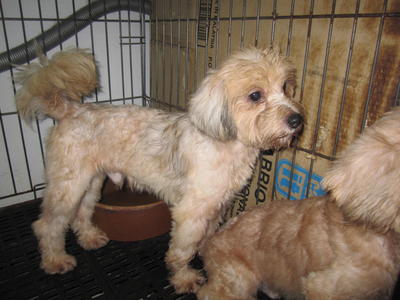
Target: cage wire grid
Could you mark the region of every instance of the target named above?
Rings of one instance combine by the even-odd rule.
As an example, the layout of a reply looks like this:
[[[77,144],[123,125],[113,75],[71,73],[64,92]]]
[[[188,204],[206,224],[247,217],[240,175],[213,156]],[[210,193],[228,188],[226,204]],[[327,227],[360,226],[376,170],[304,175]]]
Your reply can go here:
[[[44,39],[37,39],[38,35],[54,28],[57,41],[57,46],[47,51],[48,56],[69,47],[89,48],[99,62],[100,84],[101,88],[94,93],[92,97],[86,98],[82,101],[119,104],[132,103],[143,105],[149,98],[149,23],[150,15],[143,10],[148,9],[149,2],[127,1],[105,1],[75,1],[1,1],[0,6],[3,39],[0,45],[2,53],[8,58],[14,47],[21,45],[25,60],[19,64],[35,61],[30,56],[30,49],[26,46],[31,39],[36,38],[42,49],[46,47]],[[6,66],[6,70],[0,75],[1,88],[7,101],[0,106],[1,146],[1,180],[0,205],[4,206],[14,203],[41,197],[41,191],[44,187],[43,170],[45,162],[45,139],[48,129],[53,125],[53,121],[36,122],[31,128],[23,123],[17,115],[13,98],[17,88],[14,81],[15,69]],[[87,20],[80,18],[79,12],[85,6],[89,12]],[[63,29],[63,24],[69,22],[72,31],[68,36]],[[135,11],[129,7],[130,3],[140,3]],[[110,2],[115,3],[110,14],[107,10]],[[101,14],[92,19],[91,12]],[[101,7],[94,12],[93,7],[99,8],[103,4],[104,13]],[[82,23],[86,24],[80,29]]]
[[[155,1],[152,23],[153,54],[155,65],[162,65],[163,74],[169,74],[168,78],[152,77],[152,99],[166,101],[172,110],[180,110],[186,103],[180,104],[180,98],[187,99],[210,68],[216,67],[224,58],[237,49],[249,46],[267,47],[276,44],[284,54],[292,56],[294,45],[298,53],[298,46],[292,40],[298,33],[294,33],[294,28],[298,27],[300,22],[304,23],[302,54],[296,53],[299,86],[297,98],[305,104],[307,114],[312,117],[308,124],[308,142],[298,144],[290,158],[290,172],[286,197],[292,200],[293,182],[298,153],[302,153],[310,158],[306,164],[305,189],[303,197],[317,195],[313,190],[316,184],[312,180],[314,172],[321,172],[321,167],[316,166],[316,157],[328,161],[333,160],[342,149],[369,124],[376,120],[382,113],[398,102],[399,92],[399,72],[394,72],[389,94],[381,102],[377,101],[376,83],[382,68],[382,53],[385,47],[380,44],[382,40],[392,39],[398,41],[400,32],[396,29],[389,38],[387,28],[399,22],[399,3],[392,1],[329,1],[225,1],[199,0],[191,3],[198,13],[193,14],[186,1]],[[264,202],[267,198],[277,198],[276,187],[277,174],[272,166],[277,166],[280,159],[280,152],[273,155],[268,151],[260,154],[260,167],[256,168],[253,180],[238,196],[243,210],[248,202],[247,197],[254,182],[256,203]],[[348,122],[351,112],[349,105],[355,98],[351,89],[354,82],[354,70],[360,62],[358,53],[360,36],[364,34],[365,24],[371,20],[376,31],[370,37],[368,44],[370,53],[363,91],[358,91],[362,100],[358,102],[358,120],[349,127]],[[340,76],[336,89],[340,91],[336,94],[335,121],[328,124],[333,128],[330,133],[330,149],[320,150],[325,137],[321,127],[326,126],[322,117],[330,103],[325,103],[333,76]],[[332,61],[336,54],[330,54],[337,46],[338,29],[343,21],[348,22],[346,46],[342,52],[341,65],[346,67],[336,75]],[[319,50],[320,64],[320,81],[316,82],[309,74],[315,71],[313,63],[315,52],[315,41],[318,37],[322,42]],[[307,112],[307,108],[312,104],[307,102],[308,91],[311,84],[315,85],[314,99],[312,112]],[[320,24],[325,20],[323,36],[316,36],[315,32]],[[174,92],[173,84],[184,89],[184,93]],[[398,64],[398,55],[393,53],[392,63]],[[270,32],[259,33],[266,23]],[[268,184],[269,196],[262,187],[263,183]],[[288,8],[283,12],[282,3],[286,3]],[[282,33],[282,26],[287,32]],[[347,138],[347,131],[352,131]],[[225,11],[221,17],[221,10]],[[246,28],[253,27],[252,31]],[[300,11],[301,4],[304,9]]]
[[[1,26],[0,52],[9,58],[13,48],[21,45],[24,55],[22,63],[30,63],[36,60],[28,52],[28,41],[55,27],[57,46],[44,52],[49,55],[72,46],[90,49],[99,63],[100,89],[83,101],[122,105],[131,103],[156,107],[171,111],[187,110],[187,101],[209,69],[215,68],[229,55],[238,49],[253,46],[259,47],[278,46],[285,55],[292,56],[298,70],[298,87],[296,98],[302,102],[310,119],[307,123],[306,142],[300,141],[292,151],[282,153],[262,152],[252,178],[237,196],[235,213],[269,199],[282,197],[277,168],[284,158],[288,163],[284,197],[294,199],[298,195],[299,165],[307,161],[301,172],[304,172],[302,192],[303,197],[314,195],[316,183],[313,176],[321,167],[319,160],[332,161],[344,146],[382,113],[400,102],[400,81],[398,51],[391,57],[392,66],[387,78],[382,75],[382,57],[387,55],[391,40],[400,45],[399,30],[392,24],[400,24],[400,5],[398,0],[306,1],[284,0],[193,0],[138,1],[74,0],[67,1],[55,0],[2,0],[0,4]],[[51,120],[37,121],[31,128],[21,121],[15,110],[14,97],[17,88],[14,81],[15,67],[7,67],[0,75],[0,88],[3,94],[0,103],[0,207],[4,207],[0,216],[2,258],[1,262],[0,290],[11,299],[129,299],[160,299],[192,299],[190,295],[176,296],[168,284],[162,258],[168,244],[168,235],[153,240],[127,244],[112,242],[102,250],[87,252],[81,251],[70,236],[67,241],[67,250],[77,256],[81,267],[68,275],[49,278],[38,270],[39,259],[29,225],[38,214],[38,203],[21,204],[16,207],[7,206],[40,197],[44,187],[45,143],[47,132],[53,125]],[[359,58],[360,44],[368,22],[374,29],[370,36],[362,91],[354,88],[355,69],[363,62]],[[331,104],[328,94],[332,91],[332,79],[337,75],[335,119],[329,123],[332,127],[329,146],[325,149],[326,108]],[[340,70],[335,70],[338,33],[345,22],[347,26]],[[349,122],[355,96],[360,97],[357,122]],[[379,103],[376,99],[379,91],[375,82],[391,87]],[[61,26],[66,22],[72,23],[72,32],[64,41]],[[94,17],[91,7],[101,4],[104,11]],[[106,8],[106,2],[115,2],[115,8],[109,13]],[[89,16],[84,18],[78,12],[89,6]],[[316,41],[320,42],[316,60]],[[311,94],[316,101],[307,102]],[[130,8],[138,3],[136,11]],[[133,257],[139,257],[141,261],[134,261]],[[150,268],[140,269],[143,264]],[[249,203],[253,196],[254,204]],[[44,49],[46,43],[41,40]]]
[[[55,49],[49,50],[49,55],[66,47],[73,46],[89,48],[95,54],[100,67],[101,91],[96,91],[92,97],[83,101],[109,102],[117,104],[132,103],[158,106],[168,110],[186,110],[187,101],[209,69],[215,67],[233,51],[246,46],[259,46],[278,45],[284,54],[291,56],[293,28],[300,19],[307,22],[302,63],[298,63],[298,99],[302,102],[309,77],[310,46],[315,36],[311,36],[317,20],[325,19],[329,22],[324,50],[321,81],[319,87],[317,108],[311,129],[310,143],[306,146],[298,145],[291,158],[292,165],[296,165],[296,155],[298,151],[304,152],[330,160],[336,157],[340,141],[354,47],[360,20],[378,19],[378,32],[373,43],[374,53],[369,78],[368,91],[365,97],[361,123],[357,130],[361,131],[367,124],[371,95],[376,74],[376,67],[380,53],[382,35],[385,21],[399,18],[398,6],[395,1],[384,0],[372,7],[377,11],[365,9],[371,1],[353,1],[352,11],[338,12],[342,1],[325,1],[327,9],[321,12],[320,1],[308,1],[307,9],[300,14],[296,11],[299,1],[287,1],[288,9],[284,14],[280,12],[278,1],[230,1],[201,0],[191,1],[180,0],[152,1],[153,16],[139,12],[150,2],[142,1],[138,13],[126,9],[123,3],[132,1],[115,1],[120,8],[110,14],[105,11],[102,17],[86,20],[78,19],[77,12],[85,5],[90,7],[100,1],[73,0],[69,1],[2,1],[1,9],[3,41],[0,48],[6,55],[15,46],[22,45],[51,27],[69,19],[76,29],[66,41],[60,41]],[[48,128],[52,126],[52,121],[36,122],[31,130],[17,116],[14,103],[14,95],[17,88],[13,80],[15,68],[8,68],[0,77],[1,85],[5,95],[5,105],[0,105],[1,145],[1,179],[0,206],[40,197],[44,187],[43,172],[45,152],[44,141]],[[342,19],[352,20],[350,40],[346,53],[346,65],[341,86],[340,105],[332,150],[328,153],[319,151],[316,146],[321,132],[321,112],[324,102],[326,81],[329,71],[330,52],[335,23]],[[277,41],[283,35],[276,36],[282,21],[287,23],[286,41]],[[150,54],[152,58],[153,71],[158,68],[160,76],[150,76]],[[80,21],[89,21],[87,26],[81,32],[77,29]],[[255,176],[259,185],[263,168],[257,168]],[[314,174],[314,160],[310,160],[307,173]],[[310,194],[311,176],[307,177],[306,195]],[[213,36],[213,54],[208,53],[211,33]],[[218,30],[223,24],[228,26],[225,37]],[[246,27],[255,26],[255,31],[248,38]],[[275,165],[280,158],[277,153],[268,164]],[[267,34],[259,33],[267,21],[269,30]],[[187,11],[190,6],[200,13],[190,15]],[[391,101],[394,105],[399,97],[398,91]],[[275,184],[271,184],[272,195],[275,195]],[[24,63],[32,61],[27,53]],[[175,49],[182,51],[182,55],[175,55]],[[272,174],[268,174],[273,182],[277,178]],[[290,185],[287,192],[289,199],[292,190]],[[212,55],[212,64],[205,61]],[[291,170],[290,181],[291,185],[293,175]],[[221,9],[226,10],[221,17]]]

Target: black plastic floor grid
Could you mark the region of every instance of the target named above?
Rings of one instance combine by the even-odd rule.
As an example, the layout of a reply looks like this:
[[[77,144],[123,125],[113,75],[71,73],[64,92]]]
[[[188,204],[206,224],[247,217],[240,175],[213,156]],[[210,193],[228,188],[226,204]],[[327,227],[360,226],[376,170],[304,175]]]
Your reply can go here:
[[[165,235],[144,241],[134,242],[119,242],[111,241],[103,248],[92,251],[85,251],[76,242],[72,232],[67,235],[66,246],[67,252],[77,257],[78,265],[73,271],[63,275],[46,275],[39,267],[40,258],[37,248],[37,243],[30,226],[33,221],[37,219],[39,212],[39,201],[33,201],[0,209],[0,300],[51,300],[70,299],[151,300],[196,300],[195,295],[176,295],[173,288],[168,282],[167,278],[168,274],[164,262],[164,256],[168,246],[169,236]],[[393,299],[400,299],[399,286],[397,286]],[[257,299],[268,300],[269,298],[260,292]]]
[[[39,201],[34,201],[23,204],[0,209],[0,299],[14,299],[18,300],[31,299],[55,300],[62,299],[130,299],[136,300],[143,299],[176,299],[183,300],[196,299],[195,295],[176,295],[172,286],[169,285],[167,278],[168,274],[163,261],[168,245],[169,236],[165,235],[155,238],[138,242],[111,242],[103,248],[93,251],[84,251],[76,242],[72,232],[67,235],[66,246],[67,252],[77,257],[78,265],[73,271],[63,275],[46,275],[39,267],[40,258],[37,248],[37,243],[30,226],[32,222],[37,219],[39,212]]]

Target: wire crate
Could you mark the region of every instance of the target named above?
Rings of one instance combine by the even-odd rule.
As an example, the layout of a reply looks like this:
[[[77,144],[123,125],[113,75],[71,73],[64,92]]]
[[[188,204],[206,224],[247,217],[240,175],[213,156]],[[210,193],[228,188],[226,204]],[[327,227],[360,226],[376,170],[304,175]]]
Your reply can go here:
[[[400,2],[396,0],[333,0],[322,1],[270,0],[75,0],[1,0],[0,5],[1,28],[0,51],[0,89],[2,93],[0,104],[0,173],[1,240],[2,250],[0,292],[6,292],[10,299],[125,299],[119,285],[107,283],[121,280],[124,291],[132,290],[128,285],[142,276],[124,265],[136,264],[128,259],[137,247],[148,247],[144,244],[113,243],[104,250],[85,253],[71,246],[88,265],[70,275],[49,280],[47,276],[38,275],[36,246],[28,225],[38,214],[37,203],[24,204],[25,201],[40,198],[44,189],[45,143],[47,132],[54,124],[51,120],[37,121],[31,126],[26,125],[17,115],[14,98],[17,88],[15,84],[15,65],[35,62],[35,42],[49,55],[69,47],[89,48],[98,62],[101,88],[83,101],[120,105],[133,104],[156,107],[171,111],[183,111],[187,109],[188,100],[208,71],[216,67],[229,55],[239,49],[251,46],[264,48],[274,46],[292,59],[297,68],[298,86],[296,97],[304,106],[307,124],[302,137],[294,148],[279,152],[266,151],[261,153],[252,178],[237,196],[231,215],[235,214],[257,204],[277,198],[301,199],[310,196],[324,194],[320,182],[331,161],[367,126],[400,101]],[[119,266],[125,273],[118,274],[101,263],[94,263],[103,254],[123,252]],[[132,296],[128,299],[181,299],[172,292],[168,295],[151,292],[142,296]],[[168,236],[157,239],[161,247],[155,256],[159,257],[166,249]],[[169,292],[164,268],[161,288]],[[102,272],[116,275],[114,279],[103,277]],[[163,263],[161,259],[154,263],[154,271]],[[86,284],[93,280],[97,282],[93,289]],[[35,268],[23,267],[24,264],[34,264]],[[71,294],[64,289],[71,284]],[[18,209],[8,206],[18,203]],[[148,241],[150,249],[155,242]],[[107,288],[98,290],[103,283]]]

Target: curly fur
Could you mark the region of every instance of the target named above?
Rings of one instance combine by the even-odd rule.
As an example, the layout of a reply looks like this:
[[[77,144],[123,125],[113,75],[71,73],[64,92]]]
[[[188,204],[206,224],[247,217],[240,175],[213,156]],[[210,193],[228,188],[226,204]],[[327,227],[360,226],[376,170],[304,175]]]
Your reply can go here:
[[[201,252],[205,262],[205,268],[208,274],[208,281],[198,292],[199,300],[255,299],[256,289],[261,289],[273,298],[320,300],[374,300],[390,299],[400,271],[400,233],[399,229],[400,185],[400,108],[398,108],[386,114],[363,133],[335,162],[323,181],[324,186],[331,194],[299,201],[274,201],[255,208],[235,218],[205,244]]]
[[[64,235],[69,225],[76,232],[79,243],[86,249],[93,249],[106,245],[108,237],[91,223],[91,217],[96,200],[100,197],[100,190],[103,179],[107,175],[119,184],[125,178],[131,186],[156,193],[170,205],[173,220],[170,247],[166,257],[167,265],[171,272],[171,282],[179,292],[195,291],[204,279],[198,272],[190,268],[188,264],[205,238],[215,230],[226,207],[234,194],[240,190],[250,175],[260,149],[287,147],[302,128],[301,106],[284,94],[293,83],[294,71],[288,60],[275,52],[266,50],[250,49],[235,55],[205,79],[190,101],[189,111],[185,113],[170,113],[146,107],[81,104],[77,99],[90,92],[96,85],[95,65],[92,56],[81,50],[73,50],[57,54],[45,65],[29,65],[21,75],[23,86],[16,98],[20,114],[29,120],[30,116],[43,114],[59,120],[48,138],[46,165],[47,186],[44,195],[41,217],[33,225],[42,255],[41,267],[48,273],[64,273],[74,268],[76,264],[75,258],[66,253],[64,247]],[[253,102],[248,96],[255,91],[259,92],[261,98]],[[293,116],[296,122],[288,122]]]

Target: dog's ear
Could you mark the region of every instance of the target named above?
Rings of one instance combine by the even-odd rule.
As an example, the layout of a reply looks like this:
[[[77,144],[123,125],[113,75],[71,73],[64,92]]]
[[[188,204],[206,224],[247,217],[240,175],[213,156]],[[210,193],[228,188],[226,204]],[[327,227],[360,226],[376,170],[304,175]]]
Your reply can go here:
[[[325,177],[322,184],[325,188],[331,192],[333,200],[343,209],[346,215],[354,221],[361,223],[369,224],[384,230],[393,229],[400,233],[400,109],[388,114],[364,131],[364,134],[345,150]]]
[[[197,91],[192,98],[189,107],[189,114],[191,122],[202,132],[218,140],[225,141],[235,139],[237,134],[237,130],[231,114],[223,80],[218,78],[217,73],[210,73],[203,81]]]

